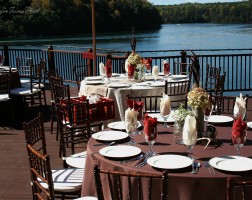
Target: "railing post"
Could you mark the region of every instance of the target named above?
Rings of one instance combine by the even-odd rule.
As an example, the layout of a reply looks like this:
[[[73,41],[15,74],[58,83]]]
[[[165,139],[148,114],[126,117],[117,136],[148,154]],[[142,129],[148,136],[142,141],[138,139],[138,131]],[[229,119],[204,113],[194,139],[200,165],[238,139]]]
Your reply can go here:
[[[9,60],[8,47],[7,45],[4,45],[4,49],[3,47],[4,53],[4,59],[5,57],[3,65],[8,66],[9,66]]]
[[[48,49],[48,66],[49,70],[55,70],[55,65],[54,56],[54,52],[51,50],[53,50],[53,46],[50,46]]]
[[[184,74],[187,70],[186,69],[187,64],[185,63],[187,63],[186,59],[187,53],[185,50],[182,50],[180,54],[181,54],[181,70]]]
[[[94,70],[92,66],[93,66],[93,59],[88,58],[87,60],[88,72],[88,76],[96,75],[97,74],[93,74]],[[90,47],[88,50],[89,53],[92,53],[93,51],[92,47],[91,49]],[[94,67],[96,67],[95,65]]]

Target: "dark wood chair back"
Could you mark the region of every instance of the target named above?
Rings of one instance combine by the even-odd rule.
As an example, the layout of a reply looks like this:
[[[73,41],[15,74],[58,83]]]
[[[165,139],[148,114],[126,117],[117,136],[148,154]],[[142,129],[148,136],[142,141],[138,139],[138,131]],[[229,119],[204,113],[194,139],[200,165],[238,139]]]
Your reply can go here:
[[[73,71],[75,78],[78,89],[79,92],[80,87],[80,83],[83,79],[84,80],[88,73],[87,74],[88,69],[88,65],[74,65],[72,66],[73,70]]]
[[[120,199],[118,200],[127,199],[136,199],[141,200],[146,199],[153,200],[157,199],[168,200],[168,172],[166,171],[159,175],[139,173],[139,174],[116,171],[111,171],[100,169],[96,164],[94,167],[94,172],[96,189],[99,200],[112,199]],[[157,194],[157,190],[158,186],[156,185],[160,185],[160,193]]]
[[[206,70],[206,76],[204,85],[204,89],[208,92],[213,92],[211,93],[215,92],[216,87],[218,83],[219,78],[220,80],[221,67],[213,67],[209,65],[207,65]]]
[[[62,99],[65,99],[69,101],[70,104],[70,92],[69,85],[53,84],[53,95],[55,103],[60,103],[58,102]]]
[[[236,100],[236,96],[226,96],[212,95],[213,111],[214,114],[223,115],[221,114],[233,115],[234,111],[234,108]],[[246,110],[247,108],[247,107],[249,95],[245,95],[246,101]],[[245,121],[246,117],[246,115],[244,118]]]
[[[161,94],[160,96],[133,96],[127,95],[127,99],[128,98],[135,101],[140,101],[144,102],[143,111],[143,113],[159,113],[160,111],[160,99],[162,98]]]
[[[188,85],[190,84],[190,80],[188,78],[188,80],[172,82],[165,81],[165,94],[166,94],[170,97],[171,101],[171,107],[172,109],[176,109],[181,105],[179,104],[183,104],[185,108],[187,107],[187,103]]]
[[[39,113],[37,117],[28,122],[24,122],[23,124],[23,128],[25,135],[26,143],[32,146],[38,151],[39,151],[44,155],[46,155],[47,154],[46,145],[45,133],[44,128],[44,124],[43,117],[42,113]]]
[[[240,198],[238,199],[247,200],[251,199],[251,196],[249,199],[248,195],[248,191],[251,190],[252,186],[252,181],[250,180],[235,180],[231,178],[228,178],[227,181],[227,200],[235,200],[237,195],[237,193],[235,191],[239,189],[240,193]]]
[[[29,160],[30,166],[31,182],[33,194],[33,198],[36,199],[43,200],[54,200],[55,198],[52,174],[50,162],[50,158],[48,154],[43,155],[38,151],[34,149],[32,145],[28,144],[27,145],[28,158]],[[44,182],[42,183],[47,185],[47,189],[41,184],[42,180]]]

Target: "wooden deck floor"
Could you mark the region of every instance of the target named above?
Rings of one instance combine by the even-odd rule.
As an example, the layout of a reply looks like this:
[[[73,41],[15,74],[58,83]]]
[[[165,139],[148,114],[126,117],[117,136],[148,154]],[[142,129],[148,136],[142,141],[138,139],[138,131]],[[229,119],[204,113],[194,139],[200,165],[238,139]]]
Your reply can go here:
[[[29,167],[28,162],[26,150],[23,130],[15,127],[7,126],[3,127],[3,124],[0,124],[0,200],[21,200],[26,199],[28,200],[32,199],[30,181]],[[62,160],[58,156],[59,143],[56,139],[56,134],[50,134],[50,105],[43,109],[46,136],[48,151],[51,157],[51,162],[52,168],[57,169],[62,168]],[[252,99],[249,99],[249,106],[247,114],[248,119],[252,121]],[[71,87],[71,96],[77,95],[77,88]],[[28,117],[39,111],[34,110],[29,110]],[[47,103],[50,104],[50,94],[47,89]],[[11,121],[10,124],[14,124]]]

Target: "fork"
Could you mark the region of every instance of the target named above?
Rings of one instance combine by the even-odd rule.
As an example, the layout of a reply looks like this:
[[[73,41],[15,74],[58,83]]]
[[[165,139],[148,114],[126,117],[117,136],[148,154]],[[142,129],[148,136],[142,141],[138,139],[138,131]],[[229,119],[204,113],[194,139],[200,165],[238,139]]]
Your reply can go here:
[[[147,161],[149,157],[146,157],[143,162],[139,163],[141,164],[136,165],[137,168],[140,168],[147,164]]]
[[[128,160],[124,160],[119,163],[124,164],[125,164],[129,162],[138,160],[142,159],[145,155],[143,154],[141,154],[136,157],[132,158]]]
[[[204,163],[204,167],[207,168],[210,174],[216,174],[214,168],[210,165],[208,161],[205,161]]]

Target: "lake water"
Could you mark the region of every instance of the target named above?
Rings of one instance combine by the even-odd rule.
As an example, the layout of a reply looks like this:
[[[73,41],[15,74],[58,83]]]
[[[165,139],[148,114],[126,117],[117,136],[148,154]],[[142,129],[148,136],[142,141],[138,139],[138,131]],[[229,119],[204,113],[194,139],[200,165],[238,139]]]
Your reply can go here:
[[[252,49],[252,24],[164,24],[161,29],[153,31],[148,31],[140,32],[136,31],[137,46],[136,51],[170,50],[193,49],[235,49],[248,48]],[[130,42],[132,36],[130,31],[127,33],[115,33],[97,34],[96,41],[97,39],[97,49],[110,49],[127,51],[131,50]],[[14,42],[21,42],[33,45],[41,44],[46,45],[54,44],[58,47],[62,47],[72,46],[85,48],[88,47],[92,47],[92,36],[86,36],[84,37],[47,38],[42,39],[24,40],[17,40]],[[0,41],[0,43],[9,42],[11,41],[3,40],[5,41]]]

